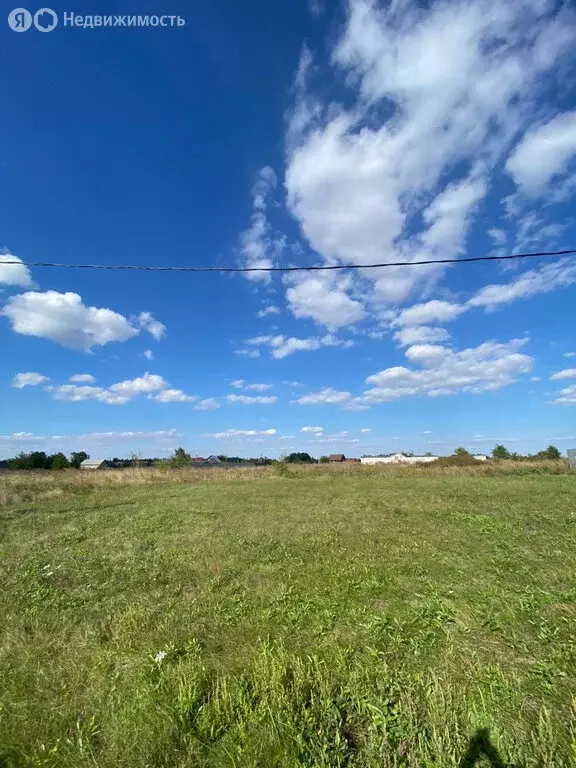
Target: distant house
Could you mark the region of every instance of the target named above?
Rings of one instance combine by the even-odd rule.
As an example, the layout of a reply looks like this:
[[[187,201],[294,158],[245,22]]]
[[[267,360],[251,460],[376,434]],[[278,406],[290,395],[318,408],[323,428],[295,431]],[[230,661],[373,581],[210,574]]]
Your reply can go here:
[[[333,454],[328,456],[329,463],[330,462],[342,462],[346,461],[345,456],[344,454]]]
[[[110,468],[112,462],[102,459],[85,459],[80,465],[80,470],[94,470]]]
[[[354,458],[347,458],[343,461],[345,461],[345,463],[360,463],[360,459]]]
[[[217,456],[213,455],[210,455],[206,460],[206,464],[212,466],[216,465],[220,465],[223,463]]]
[[[433,462],[439,458],[438,456],[406,456],[401,453],[395,453],[384,456],[365,456],[361,458],[361,463],[371,465],[385,463],[404,463],[409,464]]]
[[[203,457],[192,457],[191,460],[191,464],[194,466],[203,466],[206,464],[207,460]]]

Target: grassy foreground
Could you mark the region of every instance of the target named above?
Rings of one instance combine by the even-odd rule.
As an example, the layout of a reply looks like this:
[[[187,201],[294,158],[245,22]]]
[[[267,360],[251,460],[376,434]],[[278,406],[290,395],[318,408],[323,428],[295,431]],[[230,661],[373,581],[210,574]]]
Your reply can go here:
[[[70,479],[78,473],[33,477],[13,474],[3,480],[0,521],[0,766],[114,767],[297,766],[415,766],[440,768],[465,765],[466,749],[477,730],[486,727],[506,766],[568,766],[576,763],[576,564],[576,476],[447,472],[310,472],[194,475],[194,482],[132,475],[134,480]]]

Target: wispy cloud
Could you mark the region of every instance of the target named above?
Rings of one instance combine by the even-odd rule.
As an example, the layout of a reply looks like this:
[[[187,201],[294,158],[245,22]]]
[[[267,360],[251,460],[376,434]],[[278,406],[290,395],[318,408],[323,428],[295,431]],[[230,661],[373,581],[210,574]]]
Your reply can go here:
[[[571,369],[564,369],[553,374],[550,378],[552,380],[568,379],[572,378],[576,378],[576,367]]]
[[[348,348],[354,345],[351,340],[343,340],[338,338],[331,334],[321,337],[315,337],[303,338],[289,337],[282,335],[270,335],[254,337],[246,340],[246,344],[252,346],[266,346],[270,349],[271,355],[274,359],[281,359],[300,351],[310,351],[319,349],[324,346]]]
[[[277,435],[277,430],[272,428],[264,430],[260,430],[250,429],[246,430],[238,429],[229,429],[225,431],[215,433],[211,433],[204,435],[206,437],[220,439],[226,439],[242,437],[255,437],[262,436],[264,437]]]
[[[274,385],[267,383],[255,383],[249,384],[246,380],[242,379],[238,379],[231,382],[231,386],[238,389],[241,389],[257,391],[265,391],[271,389]]]
[[[252,396],[231,394],[226,396],[227,402],[234,404],[252,405],[257,404],[263,405],[276,403],[278,399],[276,396]]]
[[[257,317],[262,318],[267,317],[273,315],[280,314],[281,310],[277,306],[273,305],[268,305],[261,310],[257,312]]]

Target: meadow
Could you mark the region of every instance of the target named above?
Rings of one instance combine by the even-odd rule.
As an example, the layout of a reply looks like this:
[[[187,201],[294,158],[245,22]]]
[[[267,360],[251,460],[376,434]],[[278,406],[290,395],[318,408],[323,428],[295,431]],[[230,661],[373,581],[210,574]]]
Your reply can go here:
[[[576,477],[563,462],[515,464],[503,462],[468,468],[284,466],[226,470],[6,472],[0,480],[0,766],[173,768],[299,766],[469,768],[473,765],[537,768],[576,765]]]

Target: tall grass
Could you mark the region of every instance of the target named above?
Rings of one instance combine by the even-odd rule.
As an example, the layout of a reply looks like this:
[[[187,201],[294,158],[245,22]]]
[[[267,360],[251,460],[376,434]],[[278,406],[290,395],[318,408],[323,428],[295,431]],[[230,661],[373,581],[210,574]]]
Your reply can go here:
[[[352,464],[321,464],[313,465],[280,463],[263,467],[197,468],[133,468],[118,470],[13,471],[0,472],[0,505],[9,505],[40,499],[50,499],[100,490],[104,491],[126,486],[164,483],[168,484],[217,483],[223,482],[267,480],[273,477],[298,478],[321,477],[326,475],[360,477],[486,477],[508,475],[558,475],[572,473],[570,466],[567,460],[525,462],[503,461],[479,462],[474,466],[437,466],[433,463],[416,465],[389,464],[370,465]]]

